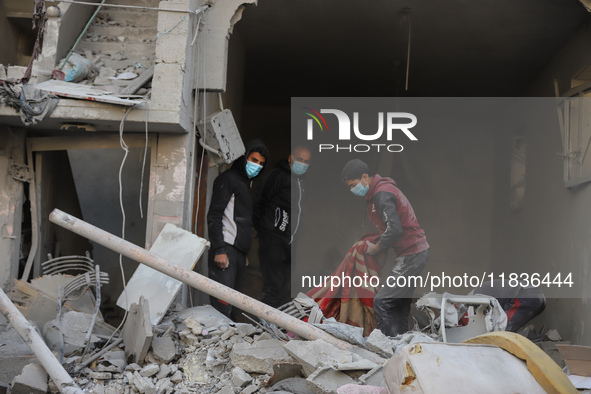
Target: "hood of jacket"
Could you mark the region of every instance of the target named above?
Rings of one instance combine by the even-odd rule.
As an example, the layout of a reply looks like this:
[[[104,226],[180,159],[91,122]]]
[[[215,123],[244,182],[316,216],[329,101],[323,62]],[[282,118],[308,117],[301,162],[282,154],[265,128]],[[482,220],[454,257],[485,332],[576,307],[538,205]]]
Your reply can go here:
[[[234,169],[244,178],[251,181],[260,176],[263,170],[262,170],[254,177],[249,179],[246,170],[246,159],[253,150],[258,150],[266,158],[266,162],[262,169],[264,169],[269,159],[269,152],[263,142],[259,139],[253,139],[245,147],[246,151],[245,155],[242,156],[237,159],[232,166],[233,170]]]
[[[385,177],[381,177],[379,174],[375,174],[371,185],[366,196],[366,200],[370,200],[377,192],[385,190],[390,191],[392,186],[396,187],[397,185],[395,181],[391,178]]]

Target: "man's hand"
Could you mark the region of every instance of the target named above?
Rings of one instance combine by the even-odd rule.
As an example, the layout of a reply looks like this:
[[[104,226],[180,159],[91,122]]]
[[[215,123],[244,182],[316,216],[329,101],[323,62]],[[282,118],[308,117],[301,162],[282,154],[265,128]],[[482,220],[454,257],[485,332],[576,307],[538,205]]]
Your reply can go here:
[[[371,255],[375,255],[381,252],[382,248],[378,245],[380,244],[375,244],[368,241],[366,243],[368,246],[366,254]]]
[[[220,254],[215,256],[214,261],[215,263],[219,268],[224,270],[229,267],[229,260],[227,254]]]

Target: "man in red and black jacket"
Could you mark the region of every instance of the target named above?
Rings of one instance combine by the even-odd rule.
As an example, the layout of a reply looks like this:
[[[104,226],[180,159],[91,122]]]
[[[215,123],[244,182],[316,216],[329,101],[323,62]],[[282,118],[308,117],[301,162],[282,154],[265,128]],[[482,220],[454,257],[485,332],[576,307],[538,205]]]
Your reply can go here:
[[[342,178],[356,196],[365,198],[367,205],[369,217],[372,223],[381,233],[379,240],[376,244],[368,243],[368,254],[375,255],[391,247],[395,250],[397,257],[390,276],[394,277],[419,275],[427,263],[429,256],[429,248],[424,231],[420,227],[411,204],[403,193],[398,189],[394,180],[377,175],[370,176],[369,166],[358,158],[348,162],[343,169]],[[414,288],[410,286],[402,287],[392,287],[384,285],[376,295],[373,305],[378,329],[388,336],[394,336],[408,331],[408,320]]]

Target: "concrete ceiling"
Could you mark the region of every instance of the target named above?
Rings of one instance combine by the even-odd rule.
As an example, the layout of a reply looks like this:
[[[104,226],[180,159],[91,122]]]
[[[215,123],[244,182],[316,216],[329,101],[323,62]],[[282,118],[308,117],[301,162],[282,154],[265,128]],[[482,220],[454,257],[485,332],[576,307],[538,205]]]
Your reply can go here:
[[[255,6],[247,7],[240,22],[235,26],[246,50],[245,81],[245,98],[249,103],[289,105],[290,96],[517,96],[590,16],[578,0],[262,0]],[[409,90],[404,90],[410,19],[411,27]],[[402,12],[406,7],[410,8],[407,19]]]

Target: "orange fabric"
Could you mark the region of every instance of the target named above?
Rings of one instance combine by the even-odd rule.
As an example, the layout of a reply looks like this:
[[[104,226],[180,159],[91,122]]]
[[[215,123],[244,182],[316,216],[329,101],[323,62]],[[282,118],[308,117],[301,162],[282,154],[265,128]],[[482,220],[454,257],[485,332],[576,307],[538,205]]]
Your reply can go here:
[[[376,322],[373,307],[373,300],[379,289],[369,286],[369,278],[373,276],[379,277],[380,271],[375,256],[365,255],[367,248],[366,241],[376,242],[379,236],[374,233],[363,237],[353,245],[344,259],[331,276],[355,278],[356,277],[362,278],[367,274],[367,286],[358,287],[346,285],[331,290],[331,282],[327,283],[324,287],[318,287],[309,291],[307,295],[316,301],[326,318],[334,317],[337,321],[365,329],[363,336],[368,336],[376,326]]]

